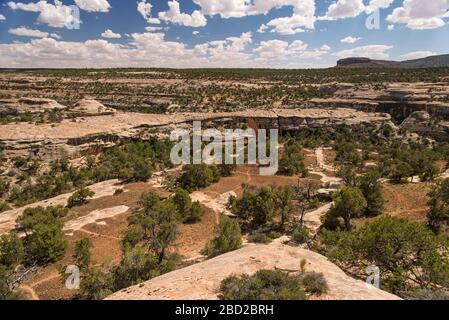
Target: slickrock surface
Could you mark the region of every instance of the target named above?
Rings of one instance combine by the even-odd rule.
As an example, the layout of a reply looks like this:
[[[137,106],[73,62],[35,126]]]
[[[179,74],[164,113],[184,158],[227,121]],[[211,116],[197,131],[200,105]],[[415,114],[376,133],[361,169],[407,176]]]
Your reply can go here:
[[[222,280],[232,274],[253,274],[261,269],[278,269],[292,271],[299,271],[302,258],[307,260],[306,270],[324,273],[330,289],[328,294],[319,298],[325,300],[398,300],[399,297],[380,290],[348,276],[340,269],[325,257],[314,252],[296,247],[292,247],[282,244],[283,239],[279,239],[268,245],[251,245],[238,250],[158,277],[139,285],[125,289],[110,296],[108,300],[158,300],[171,299],[202,300],[217,299],[217,290]]]
[[[45,207],[62,205],[60,206],[66,206],[68,200],[73,193],[63,194],[50,199],[41,201],[16,209],[3,212],[0,216],[0,235],[7,233],[14,229],[16,225],[16,219],[28,208]],[[102,182],[89,186],[89,189],[96,193],[91,199],[95,199],[107,196],[113,195],[116,190],[120,188],[119,184],[119,180],[110,180]]]

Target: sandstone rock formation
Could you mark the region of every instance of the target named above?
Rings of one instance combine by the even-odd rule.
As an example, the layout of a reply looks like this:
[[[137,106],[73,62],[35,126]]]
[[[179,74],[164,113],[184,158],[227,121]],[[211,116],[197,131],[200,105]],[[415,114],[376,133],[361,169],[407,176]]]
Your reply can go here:
[[[99,102],[93,99],[89,98],[86,98],[82,100],[78,102],[78,103],[75,107],[70,110],[70,112],[75,114],[78,116],[90,116],[107,115],[112,114],[116,112],[116,110],[112,108],[109,108],[105,106]]]
[[[0,115],[6,116],[7,115],[14,115],[28,113],[41,113],[46,111],[55,110],[61,110],[67,108],[54,100],[49,99],[37,98],[22,98],[20,99],[0,99]]]
[[[282,130],[292,130],[310,127],[330,127],[343,124],[378,123],[390,122],[391,118],[388,114],[368,113],[350,109],[341,109],[327,110],[313,108],[309,109],[279,110],[265,111],[261,110],[227,113],[194,113],[170,115],[129,113],[119,112],[112,114],[77,119],[76,122],[65,120],[58,125],[50,124],[37,125],[25,123],[2,125],[0,133],[0,146],[6,155],[26,155],[31,152],[45,158],[59,158],[63,153],[76,158],[88,152],[92,148],[107,147],[119,141],[143,136],[147,130],[157,130],[162,133],[168,134],[171,130],[187,124],[195,120],[212,123],[219,123],[225,120],[233,122],[237,121],[250,123],[259,128],[278,128]]]
[[[212,300],[217,299],[220,282],[225,278],[233,274],[253,274],[260,269],[278,269],[292,272],[299,271],[301,260],[306,259],[306,270],[323,273],[329,285],[329,293],[319,299],[329,300],[399,300],[397,296],[380,290],[365,283],[347,276],[344,272],[325,257],[311,251],[282,244],[283,239],[279,239],[268,245],[249,245],[241,249],[158,277],[139,285],[122,290],[108,297],[109,300],[162,300],[166,299],[195,300]]]

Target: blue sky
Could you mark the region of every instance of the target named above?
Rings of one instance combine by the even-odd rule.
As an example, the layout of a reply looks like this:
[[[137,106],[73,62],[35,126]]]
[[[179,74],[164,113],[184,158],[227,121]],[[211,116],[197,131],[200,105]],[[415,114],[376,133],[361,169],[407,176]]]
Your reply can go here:
[[[86,0],[39,1],[35,0],[10,1],[0,0],[0,67],[115,67],[119,66],[168,67],[277,67],[282,68],[325,67],[334,65],[338,59],[349,56],[367,56],[372,58],[400,60],[423,57],[428,55],[449,53],[449,0],[250,0]],[[377,12],[379,19],[370,20],[379,23],[375,28],[367,29],[366,20],[377,16]],[[70,9],[74,4],[79,8],[79,28],[72,29],[73,24],[78,18],[77,12]]]

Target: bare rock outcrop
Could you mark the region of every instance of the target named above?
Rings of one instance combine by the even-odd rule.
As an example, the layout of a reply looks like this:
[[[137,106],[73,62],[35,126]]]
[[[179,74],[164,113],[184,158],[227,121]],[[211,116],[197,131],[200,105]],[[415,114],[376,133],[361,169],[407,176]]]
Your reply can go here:
[[[399,297],[383,291],[347,276],[343,271],[325,257],[314,252],[307,250],[282,244],[282,238],[268,245],[250,245],[238,250],[158,277],[139,285],[125,289],[114,294],[106,299],[111,300],[214,300],[218,298],[217,290],[222,280],[233,274],[252,274],[262,269],[276,269],[292,271],[299,271],[302,258],[307,261],[306,270],[323,273],[329,285],[329,293],[320,298],[327,300],[398,300]]]
[[[93,148],[106,147],[127,139],[140,138],[149,130],[168,133],[172,129],[178,128],[195,120],[214,123],[224,120],[247,122],[259,128],[277,128],[283,130],[292,130],[310,127],[330,127],[343,124],[380,123],[390,122],[391,118],[388,114],[370,113],[349,109],[340,109],[328,110],[311,109],[277,110],[266,111],[262,110],[257,110],[227,113],[197,113],[175,114],[147,114],[118,112],[111,114],[79,118],[75,121],[65,120],[58,124],[45,124],[38,126],[27,123],[12,124],[2,125],[0,133],[0,146],[7,155],[26,154],[31,152],[45,158],[58,158],[62,153],[74,157],[79,157],[89,152]]]
[[[6,116],[7,115],[15,115],[27,113],[42,113],[46,111],[57,110],[61,110],[66,108],[66,107],[51,99],[35,98],[23,98],[19,99],[0,99],[0,115]]]
[[[441,121],[436,121],[436,119],[432,119],[428,112],[424,111],[418,111],[413,113],[401,124],[400,128],[415,133],[422,135],[430,136],[441,139],[447,138],[449,130],[449,122]]]
[[[75,107],[70,110],[70,112],[75,114],[79,116],[90,116],[109,115],[115,113],[116,111],[115,109],[106,107],[101,103],[96,100],[90,98],[86,98],[82,100],[78,102],[78,103]]]

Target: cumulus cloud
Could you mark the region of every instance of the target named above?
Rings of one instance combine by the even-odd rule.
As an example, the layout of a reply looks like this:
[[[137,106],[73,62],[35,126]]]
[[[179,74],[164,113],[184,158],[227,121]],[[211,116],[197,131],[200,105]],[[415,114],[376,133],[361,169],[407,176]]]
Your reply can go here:
[[[393,10],[391,14],[387,16],[387,21],[393,24],[405,24],[408,28],[418,30],[434,29],[442,27],[447,23],[443,20],[447,15],[449,8],[449,0],[434,0],[430,1],[424,0],[404,0],[403,5]]]
[[[20,27],[18,28],[13,28],[8,30],[8,33],[19,36],[29,37],[40,38],[44,38],[49,36],[49,33],[47,32],[39,31],[41,30],[30,29],[26,27]]]
[[[257,48],[252,51],[257,54],[255,61],[260,64],[265,65],[280,66],[294,62],[298,63],[300,61],[314,59],[318,59],[329,52],[330,48],[326,45],[322,46],[320,49],[310,50],[307,44],[300,40],[296,40],[291,43],[281,40],[269,40],[267,41],[262,41]]]
[[[137,9],[139,13],[143,16],[148,23],[157,24],[161,23],[159,22],[161,21],[157,18],[152,17],[151,13],[152,9],[152,7],[151,3],[147,2],[147,0],[143,0],[139,2],[138,1]]]
[[[4,15],[0,14],[0,22],[3,21],[7,20],[6,19],[6,17]]]
[[[11,1],[6,4],[13,10],[19,10],[39,13],[38,17],[37,22],[41,23],[46,24],[52,27],[61,28],[75,25],[80,23],[78,16],[74,15],[73,11],[69,6],[63,5],[61,1],[55,0],[53,4],[49,3],[46,1],[40,1],[36,3],[18,3]]]
[[[293,8],[293,12],[292,16],[278,18],[270,21],[266,24],[261,26],[257,32],[264,33],[269,29],[273,32],[279,33],[285,35],[295,34],[304,31],[304,28],[313,29],[316,20],[315,13],[315,0],[255,0],[251,1],[245,0],[193,0],[193,2],[200,6],[202,14],[210,16],[218,15],[225,19],[230,18],[236,18],[255,15],[266,15],[273,9],[288,6]]]
[[[202,27],[207,25],[207,21],[204,15],[200,11],[196,10],[190,15],[186,13],[181,13],[180,8],[179,2],[175,0],[168,2],[169,10],[165,12],[159,12],[159,19],[163,21],[184,26],[197,27]]]
[[[111,7],[107,0],[75,0],[76,5],[81,9],[90,12],[108,12]]]
[[[155,32],[160,31],[164,28],[161,27],[149,26],[144,29],[149,32]]]
[[[437,54],[431,51],[414,51],[416,52],[412,52],[405,54],[401,55],[401,59],[402,58],[409,60],[418,59],[427,57],[432,56]]]
[[[386,9],[390,7],[394,1],[395,0],[371,0],[366,8],[366,12],[369,14],[379,9]]]
[[[168,67],[172,68],[229,67],[241,68],[262,67],[275,67],[296,68],[315,65],[310,61],[316,61],[323,55],[328,53],[328,47],[312,50],[301,40],[290,42],[285,41],[260,43],[252,50],[250,46],[253,42],[251,31],[239,35],[219,40],[211,41],[189,47],[182,42],[166,40],[163,32],[147,32],[145,33],[134,33],[130,35],[130,42],[126,45],[110,43],[106,40],[91,40],[80,42],[59,41],[48,37],[40,39],[33,39],[26,43],[21,42],[6,44],[0,44],[0,67],[51,67],[56,68],[71,67],[75,68],[96,67]]]
[[[350,18],[356,17],[365,11],[365,6],[362,0],[339,0],[331,4],[328,8],[325,16],[319,19],[326,20],[334,20]]]
[[[394,47],[393,46],[385,45],[369,45],[363,46],[347,50],[340,51],[332,55],[336,56],[340,58],[357,57],[366,57],[374,59],[388,59],[390,55],[386,52]]]
[[[345,38],[340,40],[343,43],[352,44],[362,39],[363,38],[357,37],[355,37],[349,36]]]
[[[100,35],[104,38],[112,38],[116,39],[121,38],[121,35],[118,33],[114,33],[112,30],[108,29]]]

